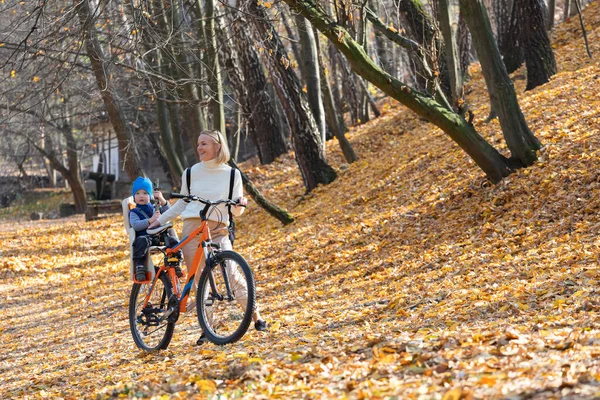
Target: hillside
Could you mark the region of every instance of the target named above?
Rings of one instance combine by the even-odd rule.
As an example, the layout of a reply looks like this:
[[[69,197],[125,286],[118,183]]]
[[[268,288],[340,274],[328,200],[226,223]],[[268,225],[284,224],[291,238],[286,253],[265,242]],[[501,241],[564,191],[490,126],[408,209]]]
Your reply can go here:
[[[364,398],[475,399],[492,398],[539,399],[600,397],[600,271],[598,267],[600,215],[600,65],[587,57],[577,20],[557,26],[552,36],[559,72],[548,84],[526,93],[523,70],[513,76],[523,112],[531,128],[544,145],[539,162],[508,177],[497,185],[490,185],[466,155],[441,132],[392,101],[385,103],[382,117],[351,130],[348,135],[361,161],[346,166],[336,143],[328,143],[328,158],[339,173],[339,179],[306,195],[291,155],[268,166],[243,166],[265,195],[295,215],[296,222],[285,227],[252,204],[239,220],[237,249],[249,260],[257,277],[259,306],[271,329],[266,333],[249,331],[242,341],[225,347],[193,345],[199,333],[193,315],[185,315],[167,351],[149,354],[137,351],[130,336],[126,313],[129,294],[127,239],[118,216],[85,224],[82,217],[50,222],[1,225],[0,267],[2,306],[0,369],[3,377],[0,398],[46,397],[267,398]],[[474,65],[467,92],[478,130],[498,148],[505,150],[498,122],[485,123],[489,109],[480,70]],[[600,57],[600,2],[587,6],[584,14],[593,56]]]

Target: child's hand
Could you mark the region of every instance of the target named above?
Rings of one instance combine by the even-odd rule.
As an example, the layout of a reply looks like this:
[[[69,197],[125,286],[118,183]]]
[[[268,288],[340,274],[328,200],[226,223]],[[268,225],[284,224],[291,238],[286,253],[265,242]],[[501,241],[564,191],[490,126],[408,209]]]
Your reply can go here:
[[[160,226],[160,223],[157,221],[155,221],[149,224],[148,229],[154,228]]]
[[[153,216],[149,218],[149,220],[150,224],[154,223],[161,215],[160,211],[157,210],[153,215]]]
[[[166,204],[166,200],[163,195],[161,191],[156,190],[155,192],[154,190],[154,197],[159,201],[159,205],[162,206],[163,206]]]

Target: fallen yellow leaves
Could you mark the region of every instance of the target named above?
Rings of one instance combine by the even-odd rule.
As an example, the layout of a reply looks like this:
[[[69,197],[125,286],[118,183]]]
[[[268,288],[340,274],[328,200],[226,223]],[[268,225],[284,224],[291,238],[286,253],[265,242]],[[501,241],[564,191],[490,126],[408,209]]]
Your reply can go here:
[[[352,129],[348,135],[362,161],[347,166],[334,140],[327,144],[329,162],[338,168],[339,179],[306,195],[291,154],[260,168],[244,167],[264,194],[292,212],[298,220],[285,228],[253,204],[239,221],[237,248],[249,261],[258,282],[258,304],[271,329],[265,334],[251,329],[241,341],[230,346],[194,345],[200,333],[195,314],[183,314],[169,350],[153,353],[137,352],[129,334],[127,308],[130,284],[127,269],[128,251],[119,216],[84,224],[82,217],[20,225],[10,222],[0,228],[1,372],[0,398],[266,398],[433,399],[454,400],[478,398],[598,398],[600,375],[600,299],[598,258],[600,253],[600,128],[599,119],[600,67],[588,62],[573,21],[557,27],[553,35],[560,72],[547,84],[524,94],[520,70],[515,80],[526,118],[545,146],[538,163],[509,177],[496,186],[489,185],[461,151],[442,134],[390,101],[384,103],[382,117]],[[479,68],[473,65],[467,101],[475,114],[476,129],[505,152],[497,121],[484,123],[489,106]],[[600,4],[586,6],[585,18],[591,26],[598,26]],[[600,54],[599,32],[589,31],[593,54]]]

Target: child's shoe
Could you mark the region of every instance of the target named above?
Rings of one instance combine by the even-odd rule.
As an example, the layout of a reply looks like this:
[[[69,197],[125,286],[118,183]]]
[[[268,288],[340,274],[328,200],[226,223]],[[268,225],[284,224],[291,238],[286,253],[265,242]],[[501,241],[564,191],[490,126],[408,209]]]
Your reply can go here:
[[[146,269],[144,265],[137,265],[135,269],[135,277],[137,281],[146,281]]]
[[[267,329],[267,325],[265,321],[260,319],[256,321],[254,325],[256,330],[259,331],[266,331]]]
[[[198,340],[197,339],[196,345],[200,346],[207,342],[208,342],[208,340],[203,332]]]

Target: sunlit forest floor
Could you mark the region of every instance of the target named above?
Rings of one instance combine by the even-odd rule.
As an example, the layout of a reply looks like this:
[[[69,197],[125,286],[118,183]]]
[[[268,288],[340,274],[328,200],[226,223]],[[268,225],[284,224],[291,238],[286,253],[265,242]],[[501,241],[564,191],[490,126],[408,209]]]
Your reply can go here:
[[[248,259],[256,274],[259,306],[271,329],[266,333],[250,330],[240,342],[228,346],[194,345],[199,333],[194,313],[182,316],[169,350],[149,354],[137,350],[130,336],[127,315],[129,293],[128,246],[120,215],[85,224],[81,215],[64,220],[1,224],[0,235],[0,336],[0,398],[109,398],[113,397],[202,398],[292,398],[509,399],[600,398],[600,273],[598,266],[600,215],[600,66],[600,4],[594,1],[584,14],[594,60],[588,59],[577,20],[556,27],[553,37],[559,71],[549,84],[524,93],[525,73],[522,69],[513,76],[525,118],[544,146],[538,164],[513,174],[496,186],[488,183],[480,171],[448,137],[392,101],[385,103],[382,117],[351,130],[348,135],[361,161],[345,165],[336,142],[327,143],[329,159],[340,175],[337,180],[306,195],[291,155],[267,166],[243,165],[265,195],[294,214],[297,222],[284,227],[253,203],[238,221],[237,249]],[[498,122],[484,123],[490,109],[480,70],[474,65],[467,92],[478,130],[498,148],[506,152]]]

